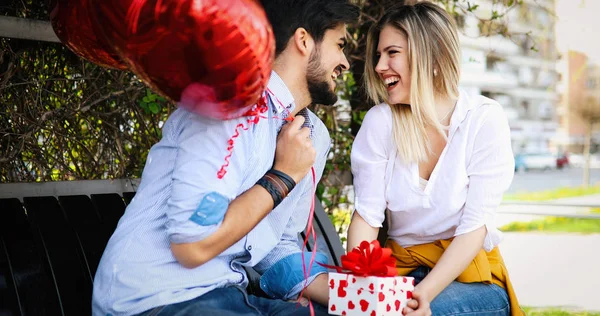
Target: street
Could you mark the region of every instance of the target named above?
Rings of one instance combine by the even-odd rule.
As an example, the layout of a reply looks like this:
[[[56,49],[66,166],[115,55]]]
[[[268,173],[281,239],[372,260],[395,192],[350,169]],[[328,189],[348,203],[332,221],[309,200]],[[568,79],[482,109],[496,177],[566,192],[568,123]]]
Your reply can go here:
[[[545,171],[533,170],[515,173],[512,185],[506,193],[533,192],[556,189],[562,187],[578,187],[582,185],[583,179],[583,169],[579,168],[565,168],[567,169]],[[595,184],[600,183],[600,169],[591,169],[590,176],[590,184]]]

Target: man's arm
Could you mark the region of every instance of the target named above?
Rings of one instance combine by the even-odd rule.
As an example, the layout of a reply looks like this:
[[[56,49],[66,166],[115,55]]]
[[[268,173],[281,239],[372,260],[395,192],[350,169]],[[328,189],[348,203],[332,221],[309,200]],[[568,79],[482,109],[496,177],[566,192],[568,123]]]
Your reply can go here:
[[[201,265],[215,257],[234,244],[251,231],[272,209],[274,204],[270,194],[262,186],[256,185],[231,202],[219,229],[204,239],[196,242],[179,244],[175,243],[171,243],[171,249],[173,254],[180,264],[187,268],[194,268]]]
[[[308,270],[313,253],[306,251],[302,252],[299,235],[306,225],[306,218],[312,197],[312,189],[308,187],[298,202],[278,244],[253,268],[261,274],[260,287],[270,297],[286,300],[292,300],[297,299],[299,294],[306,285],[304,295],[322,304],[326,305],[328,301],[327,269],[319,265],[318,262],[326,264],[328,259],[325,254],[317,252],[312,268]],[[320,238],[319,245],[324,245]],[[309,271],[308,277],[304,274]]]
[[[221,224],[213,233],[200,240],[191,242],[171,242],[172,253],[181,264],[188,268],[194,268],[201,265],[215,257],[230,247],[251,231],[273,208],[274,202],[270,194],[262,186],[256,185],[235,199],[229,204]],[[316,154],[310,139],[310,129],[301,127],[304,122],[304,117],[298,115],[293,122],[283,127],[278,137],[274,168],[287,174],[298,182],[306,175],[313,164]]]
[[[312,252],[304,252],[304,257],[300,245],[299,235],[307,225],[307,221],[312,220],[308,215],[315,194],[311,177],[304,180],[312,182],[304,186],[304,190],[291,213],[291,216],[276,247],[253,268],[262,275],[260,285],[262,290],[272,297],[287,300],[295,300],[306,285],[305,296],[323,305],[328,305],[328,283],[327,269],[317,263],[328,263],[328,258],[325,254],[318,252],[317,253],[308,277],[306,277],[304,267],[308,270],[312,256]],[[329,150],[330,142],[325,126],[321,124],[315,124],[316,145],[319,155],[314,165],[315,171],[315,182],[319,182],[324,170]],[[318,239],[319,250],[325,245],[322,239]]]

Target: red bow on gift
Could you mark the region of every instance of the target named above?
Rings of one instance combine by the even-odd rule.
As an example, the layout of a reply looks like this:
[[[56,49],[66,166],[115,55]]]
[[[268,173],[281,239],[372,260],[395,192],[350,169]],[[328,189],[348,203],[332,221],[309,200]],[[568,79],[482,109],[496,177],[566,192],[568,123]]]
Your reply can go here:
[[[342,266],[343,267],[327,265],[322,266],[333,269],[340,273],[352,274],[358,276],[397,276],[396,263],[396,259],[392,255],[391,249],[387,248],[382,248],[377,240],[371,242],[363,241],[359,246],[354,248],[352,251],[345,255],[341,256]]]

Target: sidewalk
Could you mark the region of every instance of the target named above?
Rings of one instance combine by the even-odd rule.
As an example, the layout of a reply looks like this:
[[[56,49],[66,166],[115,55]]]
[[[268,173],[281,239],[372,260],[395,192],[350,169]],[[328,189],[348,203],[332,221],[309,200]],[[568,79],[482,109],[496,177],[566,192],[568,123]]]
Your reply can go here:
[[[499,206],[496,222],[497,227],[500,227],[512,222],[526,222],[543,218],[543,216],[533,215],[537,213],[542,214],[588,214],[592,209],[585,207],[567,207],[563,206],[559,207],[553,207],[537,205],[520,205],[507,204]],[[577,197],[557,199],[549,201],[539,202],[542,203],[550,203],[580,205],[600,204],[600,194],[596,194],[594,195],[590,195]],[[511,214],[514,213],[530,213],[526,215],[516,214]]]
[[[587,235],[572,233],[511,232],[504,234],[504,241],[499,245],[521,304],[525,306],[538,307],[561,307],[578,309],[590,311],[600,311],[600,243],[600,234],[591,234]],[[591,208],[583,207],[553,207],[534,205],[502,205],[498,211],[496,223],[498,227],[517,221],[525,222],[544,218],[539,215],[526,215],[510,214],[506,212],[515,212],[551,214],[589,214]],[[600,195],[589,195],[579,197],[558,199],[546,202],[551,203],[578,205],[600,204]]]
[[[549,234],[533,233],[506,233],[500,247],[521,305],[535,307],[563,307],[580,309],[590,311],[600,311],[600,247],[600,234],[583,235],[579,234]]]

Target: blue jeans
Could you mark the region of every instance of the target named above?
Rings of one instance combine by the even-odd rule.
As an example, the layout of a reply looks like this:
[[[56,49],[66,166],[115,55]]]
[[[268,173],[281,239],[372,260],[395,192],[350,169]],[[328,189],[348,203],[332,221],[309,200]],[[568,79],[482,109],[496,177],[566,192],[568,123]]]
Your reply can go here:
[[[244,289],[234,286],[216,289],[192,300],[180,303],[158,307],[138,315],[141,316],[186,316],[205,315],[234,316],[267,315],[272,316],[279,315],[283,316],[292,315],[296,316],[305,315],[310,315],[310,311],[309,307],[304,307],[296,303],[248,295]],[[315,315],[328,315],[326,307],[322,306],[313,301]]]
[[[444,315],[494,316],[501,316],[510,315],[510,307],[508,295],[504,289],[499,286],[494,284],[474,283],[464,283],[453,281],[450,285],[441,292],[431,303],[430,307],[433,316]],[[432,269],[425,267],[419,267],[408,275],[415,278],[415,283],[419,284]]]

